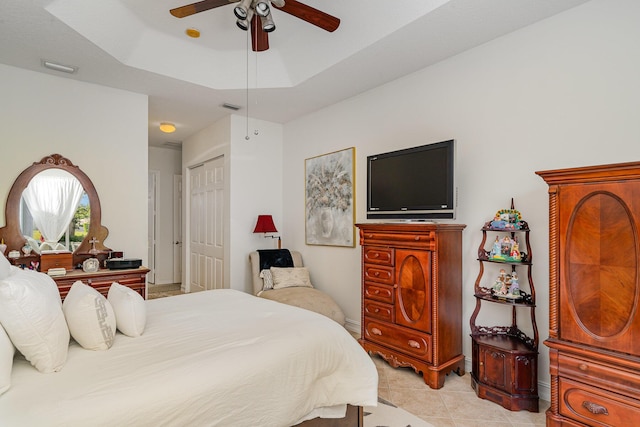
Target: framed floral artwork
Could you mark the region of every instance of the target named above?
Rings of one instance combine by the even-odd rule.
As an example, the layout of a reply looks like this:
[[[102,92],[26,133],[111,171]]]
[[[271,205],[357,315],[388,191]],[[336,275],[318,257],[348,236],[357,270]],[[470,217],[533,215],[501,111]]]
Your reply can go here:
[[[305,204],[306,212],[305,222],[306,244],[311,245],[318,245],[355,247],[355,209],[354,205],[355,175],[355,147],[345,149],[311,158],[305,160]]]

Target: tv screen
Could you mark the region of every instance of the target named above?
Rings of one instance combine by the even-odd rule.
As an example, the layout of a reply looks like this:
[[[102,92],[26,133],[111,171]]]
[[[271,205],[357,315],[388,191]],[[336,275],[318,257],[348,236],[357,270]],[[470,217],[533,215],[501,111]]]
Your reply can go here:
[[[456,195],[454,169],[455,165],[455,140],[450,140],[376,155],[367,156],[367,219],[401,219],[410,220],[455,219],[455,201]]]

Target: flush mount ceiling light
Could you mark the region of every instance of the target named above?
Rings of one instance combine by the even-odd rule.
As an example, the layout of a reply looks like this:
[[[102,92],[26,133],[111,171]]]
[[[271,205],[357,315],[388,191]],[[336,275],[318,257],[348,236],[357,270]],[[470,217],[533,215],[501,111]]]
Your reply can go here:
[[[42,65],[46,68],[56,71],[63,72],[71,74],[75,73],[77,71],[78,67],[65,65],[60,64],[49,61],[42,60]]]
[[[189,28],[185,30],[185,33],[190,37],[195,38],[199,38],[200,36],[200,32],[198,29],[194,28]]]
[[[167,133],[173,133],[176,129],[175,125],[171,123],[165,122],[164,122],[160,124],[159,128],[162,132]]]

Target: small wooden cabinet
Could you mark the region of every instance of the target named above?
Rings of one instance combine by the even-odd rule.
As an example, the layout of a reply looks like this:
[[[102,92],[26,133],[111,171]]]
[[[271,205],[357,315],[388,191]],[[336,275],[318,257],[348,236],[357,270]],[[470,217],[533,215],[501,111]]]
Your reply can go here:
[[[551,403],[547,413],[547,426],[624,426],[639,425],[640,414],[640,162],[627,163],[536,172],[549,184],[549,271],[550,275],[549,338],[544,342],[549,348],[551,383]]]
[[[128,287],[139,293],[144,298],[146,298],[146,276],[149,270],[146,266],[134,269],[112,270],[104,269],[91,273],[87,273],[81,270],[76,270],[68,271],[66,275],[62,276],[52,277],[58,287],[62,300],[66,297],[72,285],[77,281],[81,281],[97,290],[106,297],[111,284],[115,282]]]
[[[465,226],[458,224],[401,223],[395,224],[358,224],[362,249],[362,330],[360,342],[366,351],[378,354],[394,367],[409,367],[422,374],[425,382],[433,389],[441,388],[448,373],[453,370],[460,375],[464,375],[464,356],[462,352],[462,247],[462,231]]]
[[[472,343],[472,363],[471,384],[479,397],[495,402],[510,410],[527,410],[538,413],[539,405],[537,378],[538,336],[535,318],[535,289],[531,273],[532,255],[529,237],[530,229],[525,221],[520,221],[515,229],[495,228],[490,220],[482,228],[482,239],[478,250],[479,272],[474,287],[476,306],[470,320]],[[496,244],[504,234],[509,241],[517,241],[519,236],[524,237],[525,246],[521,257],[515,260],[508,256],[504,259],[494,258],[485,247],[488,235],[495,236]],[[486,310],[499,306],[506,307],[511,313],[511,324],[506,326],[481,326],[477,324],[478,316],[482,308]],[[520,295],[516,298],[510,292],[506,296],[496,292],[493,285],[501,277],[515,277],[520,269],[519,277],[526,278],[526,286],[522,286]],[[526,335],[517,325],[518,311],[528,312],[530,319],[531,337]],[[519,283],[524,285],[524,280],[519,279]]]

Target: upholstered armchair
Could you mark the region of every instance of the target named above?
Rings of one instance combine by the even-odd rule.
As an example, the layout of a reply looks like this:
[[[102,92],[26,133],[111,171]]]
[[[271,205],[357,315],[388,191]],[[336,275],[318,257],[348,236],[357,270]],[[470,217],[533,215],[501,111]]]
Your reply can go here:
[[[310,280],[309,272],[303,265],[302,258],[300,252],[284,249],[264,250],[251,252],[249,256],[251,267],[254,294],[260,297],[295,306],[324,315],[344,326],[345,322],[345,315],[336,302],[327,294],[313,287]]]

